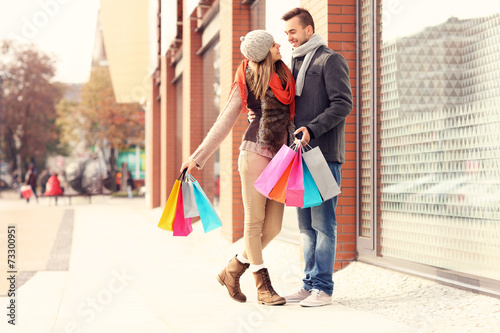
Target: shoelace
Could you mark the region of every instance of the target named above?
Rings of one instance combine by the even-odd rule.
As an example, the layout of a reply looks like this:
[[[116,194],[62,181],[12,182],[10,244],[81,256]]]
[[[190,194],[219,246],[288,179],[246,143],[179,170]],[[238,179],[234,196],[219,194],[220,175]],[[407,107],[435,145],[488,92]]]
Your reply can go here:
[[[263,275],[263,277],[266,289],[273,295],[277,294],[274,290],[271,284],[271,281],[267,272],[268,271],[264,271],[262,275]]]
[[[315,295],[313,296],[318,297],[321,295],[321,291],[317,289],[312,289],[311,291],[311,295]]]
[[[238,291],[240,287],[240,280],[239,282],[240,277],[241,277],[248,267],[246,265],[245,268],[241,270],[240,271],[237,275],[236,278],[235,287]]]

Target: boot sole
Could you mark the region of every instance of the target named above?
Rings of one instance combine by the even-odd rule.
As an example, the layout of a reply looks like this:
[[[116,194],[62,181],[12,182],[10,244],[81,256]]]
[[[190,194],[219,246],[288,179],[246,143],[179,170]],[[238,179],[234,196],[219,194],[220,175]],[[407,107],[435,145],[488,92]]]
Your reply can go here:
[[[279,301],[271,303],[260,301],[259,300],[259,304],[270,306],[280,305],[284,305],[286,304],[286,300],[284,301]]]
[[[240,300],[235,298],[230,294],[228,289],[227,288],[225,284],[222,280],[218,274],[217,276],[217,280],[222,286],[226,287],[227,292],[228,290],[228,296],[229,294],[230,298],[236,301],[241,303],[245,303],[247,301],[245,300]]]

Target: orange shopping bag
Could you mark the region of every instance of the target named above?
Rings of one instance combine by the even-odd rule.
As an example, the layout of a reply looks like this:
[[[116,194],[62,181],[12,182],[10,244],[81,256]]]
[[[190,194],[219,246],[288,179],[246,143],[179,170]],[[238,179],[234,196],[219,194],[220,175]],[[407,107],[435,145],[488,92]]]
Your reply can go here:
[[[292,159],[288,166],[281,176],[276,184],[272,189],[268,196],[269,198],[282,203],[285,203],[286,199],[286,195],[287,185],[289,177],[293,164],[294,159]]]
[[[173,231],[173,227],[174,221],[176,215],[178,199],[180,188],[181,180],[184,176],[186,172],[185,169],[180,176],[175,182],[166,204],[163,212],[159,221],[158,226],[159,227],[166,230]]]

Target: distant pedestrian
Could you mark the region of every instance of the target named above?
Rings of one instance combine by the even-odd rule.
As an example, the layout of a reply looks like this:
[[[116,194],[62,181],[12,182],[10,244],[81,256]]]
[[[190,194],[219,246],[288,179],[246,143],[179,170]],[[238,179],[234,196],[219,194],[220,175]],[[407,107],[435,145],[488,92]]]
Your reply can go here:
[[[133,179],[130,171],[128,171],[127,180],[127,186],[128,198],[132,199],[133,197],[133,192],[134,188],[135,188]]]
[[[46,192],[46,188],[47,182],[49,179],[51,175],[50,176],[50,172],[48,169],[44,169],[46,170],[43,170],[40,176],[40,183],[42,196]]]
[[[44,192],[45,197],[46,196],[57,196],[62,195],[64,191],[60,184],[60,181],[57,173],[55,173],[48,179],[46,192]]]
[[[37,185],[37,174],[36,169],[35,169],[33,164],[30,164],[29,168],[25,176],[25,185],[30,185],[32,189],[32,192],[35,196],[38,203],[38,197],[36,189]],[[29,204],[29,198],[26,199]]]
[[[120,191],[121,190],[122,174],[119,170],[118,172],[116,172],[115,180],[116,186],[116,191]]]

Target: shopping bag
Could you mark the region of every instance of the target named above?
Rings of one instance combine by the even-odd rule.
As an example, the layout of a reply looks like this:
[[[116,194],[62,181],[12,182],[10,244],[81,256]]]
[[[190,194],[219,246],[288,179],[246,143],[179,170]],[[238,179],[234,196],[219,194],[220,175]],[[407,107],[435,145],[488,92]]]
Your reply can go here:
[[[197,208],[195,196],[192,182],[188,181],[181,183],[183,204],[184,210],[184,217],[186,218],[190,218],[199,216],[198,208]]]
[[[302,157],[303,176],[304,180],[304,202],[302,208],[308,208],[320,205],[322,203],[322,199],[319,191],[309,170]]]
[[[304,200],[304,180],[303,173],[302,160],[301,149],[298,149],[294,158],[286,188],[286,194],[285,203],[287,206],[298,207],[302,207]]]
[[[22,185],[20,188],[22,196],[24,199],[28,199],[31,198],[32,194],[32,187],[29,185]]]
[[[192,231],[191,218],[185,218],[184,214],[183,199],[183,195],[182,188],[186,182],[182,182],[180,186],[181,186],[181,190],[179,190],[178,199],[173,227],[173,236],[188,236]]]
[[[255,181],[254,185],[258,192],[269,198],[269,194],[281,177],[292,161],[295,155],[294,144],[290,147],[283,145],[278,152],[266,167],[261,174],[257,180]]]
[[[286,193],[287,185],[291,169],[293,165],[293,160],[289,164],[285,171],[284,171],[276,184],[272,189],[268,196],[268,198],[269,198],[278,202],[285,203],[286,201]]]
[[[222,226],[222,223],[212,204],[208,198],[198,182],[192,175],[188,174],[188,177],[192,182],[194,192],[197,206],[199,214],[205,233],[206,233]]]
[[[185,170],[175,182],[172,189],[159,221],[158,226],[159,227],[166,230],[173,231],[173,225],[177,209],[178,195],[179,195],[180,187],[181,182],[179,181],[185,176]]]
[[[341,193],[340,187],[338,185],[322,153],[319,147],[315,147],[303,153],[303,157],[306,164],[324,201],[328,200],[336,196]],[[307,148],[311,148],[311,146],[307,145]]]

